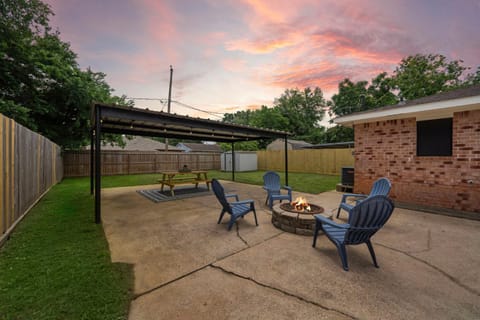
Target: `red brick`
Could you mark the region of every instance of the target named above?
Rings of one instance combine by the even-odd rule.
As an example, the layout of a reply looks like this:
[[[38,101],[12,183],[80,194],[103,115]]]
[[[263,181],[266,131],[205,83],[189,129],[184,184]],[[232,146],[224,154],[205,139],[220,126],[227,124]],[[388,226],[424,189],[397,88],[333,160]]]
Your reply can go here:
[[[355,141],[357,148],[355,156],[355,192],[368,193],[374,181],[379,177],[386,176],[392,181],[391,197],[399,201],[415,203],[480,213],[480,200],[478,188],[474,188],[466,182],[470,179],[480,180],[480,133],[480,109],[475,111],[455,113],[453,121],[453,157],[416,157],[416,121],[413,117],[399,120],[376,122],[355,127]]]

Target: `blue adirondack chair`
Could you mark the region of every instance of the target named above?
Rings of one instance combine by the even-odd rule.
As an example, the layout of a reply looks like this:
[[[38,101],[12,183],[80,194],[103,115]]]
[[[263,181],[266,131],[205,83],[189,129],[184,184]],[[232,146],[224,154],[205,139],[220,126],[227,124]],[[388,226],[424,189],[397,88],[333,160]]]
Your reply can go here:
[[[223,187],[217,179],[212,179],[211,184],[215,195],[222,206],[222,210],[219,218],[217,223],[220,224],[223,217],[225,213],[230,214],[230,220],[228,224],[228,230],[230,230],[238,218],[243,217],[249,212],[253,212],[255,219],[255,223],[258,227],[258,223],[254,204],[254,200],[247,200],[239,201],[238,195],[234,194],[225,194]],[[230,198],[235,198],[236,201],[230,203],[227,199]]]
[[[267,196],[265,202],[266,205],[268,203],[269,208],[272,208],[273,201],[278,200],[282,201],[283,200],[288,200],[290,203],[292,200],[292,189],[287,186],[281,186],[280,177],[277,173],[272,171],[267,171],[263,176],[264,184],[263,188],[267,191]],[[281,191],[282,189],[287,191],[287,194],[282,194]]]
[[[339,218],[340,211],[343,209],[348,212],[355,206],[346,202],[348,197],[356,197],[356,205],[361,201],[365,200],[366,198],[371,197],[377,195],[383,195],[388,196],[391,188],[391,182],[386,178],[381,178],[376,180],[373,185],[371,191],[369,195],[359,194],[347,193],[343,194],[338,210],[337,214],[337,218]]]
[[[342,262],[344,271],[349,271],[346,249],[345,245],[355,245],[365,243],[368,247],[370,253],[375,267],[379,268],[376,258],[374,250],[370,239],[387,221],[390,217],[394,209],[394,204],[387,196],[381,195],[376,195],[361,202],[350,210],[350,213],[347,224],[339,224],[321,215],[315,215],[316,223],[312,247],[315,247],[319,229],[322,229],[325,233],[330,241],[332,241],[336,246]]]

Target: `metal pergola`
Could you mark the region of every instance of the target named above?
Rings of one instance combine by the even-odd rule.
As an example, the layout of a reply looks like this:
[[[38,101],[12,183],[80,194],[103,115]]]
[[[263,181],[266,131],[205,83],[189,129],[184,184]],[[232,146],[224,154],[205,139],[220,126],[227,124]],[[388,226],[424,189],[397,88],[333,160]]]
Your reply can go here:
[[[234,142],[281,138],[285,141],[285,184],[288,185],[288,163],[287,140],[290,133],[282,131],[259,128],[242,125],[236,125],[223,122],[148,110],[124,106],[95,103],[92,108],[91,149],[90,157],[91,161],[90,169],[91,183],[91,193],[95,195],[95,223],[101,223],[101,133],[125,134],[132,135],[183,139],[222,142],[232,144],[232,180],[235,180],[235,157]]]

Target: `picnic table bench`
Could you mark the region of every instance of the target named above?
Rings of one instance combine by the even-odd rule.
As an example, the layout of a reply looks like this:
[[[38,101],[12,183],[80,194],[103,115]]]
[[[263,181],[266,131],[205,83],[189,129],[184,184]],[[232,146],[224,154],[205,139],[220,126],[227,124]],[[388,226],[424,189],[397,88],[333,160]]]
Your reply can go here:
[[[190,184],[194,184],[197,189],[199,183],[206,183],[207,189],[210,190],[210,186],[211,180],[208,179],[207,174],[208,171],[198,170],[193,170],[191,171],[169,171],[161,172],[162,178],[157,180],[161,185],[161,191],[163,192],[165,185],[169,187],[172,197],[175,195],[174,190],[175,186],[179,185]]]

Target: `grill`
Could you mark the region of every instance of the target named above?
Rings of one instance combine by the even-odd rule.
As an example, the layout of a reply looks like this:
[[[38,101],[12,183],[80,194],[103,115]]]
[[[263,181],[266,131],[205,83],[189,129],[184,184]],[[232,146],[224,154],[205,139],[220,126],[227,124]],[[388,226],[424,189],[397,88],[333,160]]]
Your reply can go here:
[[[352,186],[354,185],[354,167],[342,167],[341,182],[342,185],[347,186],[345,185]]]

